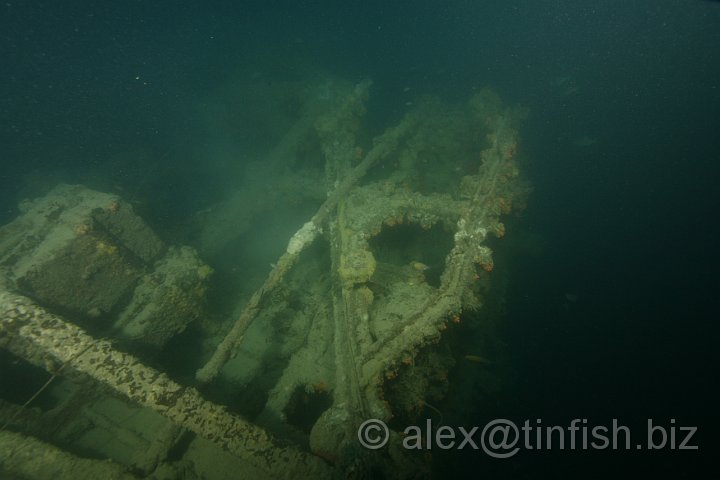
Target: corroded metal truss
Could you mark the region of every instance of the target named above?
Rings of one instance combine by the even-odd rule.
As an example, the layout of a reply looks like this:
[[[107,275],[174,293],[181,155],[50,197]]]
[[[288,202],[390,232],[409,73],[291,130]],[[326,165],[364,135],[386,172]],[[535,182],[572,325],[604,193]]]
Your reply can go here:
[[[237,319],[196,374],[199,384],[212,383],[241,346],[256,317],[273,309],[275,300],[288,285],[289,274],[309,258],[310,246],[324,241],[330,267],[328,276],[305,288],[313,311],[302,343],[288,350],[282,373],[267,393],[267,399],[255,425],[204,399],[196,389],[172,381],[168,376],[115,349],[109,341],[96,338],[4,284],[0,290],[0,346],[34,364],[65,375],[89,376],[138,404],[157,411],[176,424],[214,442],[275,478],[328,478],[351,465],[358,425],[368,418],[391,419],[396,407],[384,399],[383,385],[398,374],[399,366],[412,364],[425,347],[438,341],[450,322],[465,311],[480,309],[488,276],[494,267],[488,237],[503,237],[506,229],[500,217],[522,207],[528,190],[519,180],[516,156],[521,110],[504,107],[491,91],[481,91],[465,105],[450,108],[432,99],[421,101],[394,126],[375,138],[366,152],[359,147],[358,130],[371,82],[335,92],[333,105],[310,122],[303,120],[304,130],[317,137],[324,160],[327,197],[310,219],[293,235],[261,287],[248,299]],[[404,265],[381,263],[373,247],[383,231],[401,225],[412,225],[423,231],[442,230],[452,239],[435,286],[425,281],[422,262]],[[311,453],[277,439],[258,424],[277,432],[287,422],[288,408],[297,389],[328,394],[328,406],[313,420],[308,437]],[[404,475],[414,476],[423,466],[399,452],[395,435],[386,456],[370,462],[414,464]]]

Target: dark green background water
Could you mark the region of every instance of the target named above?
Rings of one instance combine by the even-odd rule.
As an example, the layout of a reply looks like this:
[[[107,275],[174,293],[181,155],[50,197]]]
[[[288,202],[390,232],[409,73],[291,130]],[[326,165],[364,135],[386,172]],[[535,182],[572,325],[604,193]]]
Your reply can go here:
[[[0,222],[14,219],[16,202],[48,178],[132,191],[143,182],[145,216],[157,229],[169,228],[189,213],[212,204],[232,183],[222,168],[201,162],[190,152],[214,139],[196,113],[197,104],[227,78],[244,71],[270,82],[317,68],[348,79],[374,79],[369,118],[377,132],[397,121],[414,94],[429,93],[460,102],[485,85],[496,89],[508,104],[522,103],[532,109],[521,135],[525,172],[536,188],[521,226],[546,244],[540,255],[510,258],[509,317],[503,331],[519,379],[491,411],[479,411],[468,425],[498,417],[543,419],[544,424],[565,424],[575,417],[606,425],[614,418],[642,430],[647,418],[700,427],[700,452],[528,452],[506,461],[491,460],[476,451],[446,456],[446,474],[496,478],[643,476],[669,472],[689,479],[713,454],[717,377],[718,187],[720,87],[720,3],[698,0],[318,2],[8,1],[0,4]],[[118,154],[136,149],[147,153],[144,161],[117,161]],[[580,146],[583,138],[595,140],[594,145]]]

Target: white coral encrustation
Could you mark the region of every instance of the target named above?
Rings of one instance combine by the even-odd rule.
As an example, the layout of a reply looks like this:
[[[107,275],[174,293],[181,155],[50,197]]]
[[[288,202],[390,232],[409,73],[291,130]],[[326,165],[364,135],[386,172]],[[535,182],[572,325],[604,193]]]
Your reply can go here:
[[[308,221],[292,236],[288,244],[287,251],[288,254],[295,255],[301,251],[314,240],[321,231],[312,221]]]
[[[456,244],[464,240],[467,240],[475,242],[481,242],[485,240],[487,236],[487,228],[480,226],[476,226],[472,231],[468,231],[468,224],[464,218],[460,218],[457,223],[457,230],[453,237]]]

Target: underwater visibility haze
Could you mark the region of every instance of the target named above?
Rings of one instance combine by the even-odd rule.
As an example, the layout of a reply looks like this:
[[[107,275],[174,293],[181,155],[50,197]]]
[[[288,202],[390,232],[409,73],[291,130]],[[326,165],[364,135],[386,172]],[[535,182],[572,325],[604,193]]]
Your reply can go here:
[[[419,478],[713,478],[718,399],[717,341],[720,68],[720,2],[703,0],[365,1],[58,2],[9,0],[0,9],[0,479],[121,478],[175,479],[280,478],[414,479]]]

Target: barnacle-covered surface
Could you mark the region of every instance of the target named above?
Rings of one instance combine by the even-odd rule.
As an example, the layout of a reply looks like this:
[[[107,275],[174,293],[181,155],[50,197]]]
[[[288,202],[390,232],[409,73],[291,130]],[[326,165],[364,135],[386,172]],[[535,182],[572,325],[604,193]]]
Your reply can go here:
[[[330,207],[323,203],[313,220],[333,207],[335,212],[315,224],[324,238],[303,254],[292,239],[284,258],[291,253],[297,263],[292,273],[283,273],[283,281],[262,286],[266,305],[285,305],[268,317],[259,308],[255,325],[247,307],[239,314],[244,327],[231,343],[236,354],[221,370],[219,378],[256,386],[258,376],[276,372],[263,401],[251,409],[259,422],[281,434],[308,442],[314,453],[335,463],[343,463],[347,445],[354,444],[357,426],[366,418],[417,418],[426,401],[442,399],[454,361],[450,350],[436,347],[448,325],[458,324],[463,313],[479,310],[489,290],[491,273],[495,266],[489,240],[506,235],[501,216],[523,209],[528,187],[520,182],[516,159],[519,123],[526,114],[520,109],[506,108],[492,91],[485,90],[472,97],[465,105],[449,106],[428,97],[369,146],[359,145],[359,126],[370,84],[360,84],[347,94],[338,93],[337,106],[316,122],[324,159],[329,198],[340,189],[346,193]],[[273,362],[258,360],[270,351],[276,352]],[[257,350],[259,344],[274,344],[278,347]],[[268,279],[273,278],[284,259],[280,260]],[[392,455],[379,463],[400,461]],[[373,157],[383,157],[369,166],[364,165]],[[418,465],[406,475],[418,475]],[[307,224],[293,238],[307,230]]]
[[[75,375],[87,374],[104,386],[108,387],[140,405],[159,412],[177,425],[188,429],[216,443],[261,470],[267,471],[275,478],[290,477],[292,471],[309,475],[322,475],[327,470],[325,466],[291,447],[278,443],[261,429],[227,412],[223,407],[205,401],[195,389],[179,385],[163,373],[146,366],[130,355],[116,350],[106,340],[95,340],[77,327],[35,305],[27,298],[2,289],[0,293],[0,303],[3,320],[0,326],[0,346],[36,365],[43,366],[49,361],[56,362],[55,370],[68,366],[68,373]],[[298,470],[303,463],[306,469]]]
[[[168,247],[134,211],[131,205],[117,195],[99,192],[80,185],[59,184],[43,197],[22,203],[20,217],[0,229],[0,265],[19,290],[42,304],[72,316],[93,331],[105,334],[111,331],[114,338],[129,338],[160,347],[200,315],[211,268],[201,260],[192,247]]]
[[[298,90],[297,116],[275,148],[246,169],[255,173],[222,202],[188,222],[187,240],[198,248],[163,245],[122,198],[79,187],[58,186],[59,198],[93,199],[57,208],[55,200],[36,201],[27,211],[38,211],[4,228],[15,238],[0,258],[7,270],[2,291],[0,346],[59,377],[88,378],[105,386],[103,392],[87,397],[87,389],[56,382],[63,401],[48,414],[33,416],[17,405],[0,404],[0,414],[15,428],[31,435],[51,423],[57,432],[45,439],[92,450],[93,438],[122,438],[127,446],[93,451],[145,475],[162,471],[168,479],[212,475],[198,469],[222,448],[247,467],[248,476],[357,476],[379,470],[388,478],[421,478],[429,467],[427,458],[410,455],[399,446],[400,437],[393,432],[387,449],[365,452],[357,445],[357,427],[368,418],[382,419],[396,429],[425,415],[441,414],[435,406],[450,391],[450,375],[459,359],[452,330],[466,328],[490,344],[492,318],[502,307],[502,283],[495,280],[502,266],[492,252],[506,234],[505,218],[523,209],[529,189],[518,176],[518,127],[526,112],[505,106],[494,92],[484,89],[461,104],[447,104],[436,98],[419,98],[400,120],[375,136],[363,123],[372,83],[325,80]],[[296,218],[265,278],[226,268],[223,258],[249,240],[278,242],[256,225],[271,223],[268,211],[312,212]],[[230,313],[206,312],[204,298],[220,286],[209,282],[214,269],[245,282],[242,296],[225,298]],[[56,275],[70,275],[79,294],[65,297],[61,285],[41,282],[27,262]],[[38,249],[46,235],[29,218],[58,229],[56,250]],[[190,366],[175,379],[162,370],[162,359],[170,356]],[[136,346],[155,363],[152,369],[127,352]],[[125,427],[116,417],[137,416],[147,419]],[[175,445],[182,445],[180,458],[166,458]],[[485,351],[476,351],[469,361],[483,362]],[[87,327],[105,339],[94,338],[75,324]],[[104,276],[114,281],[103,285],[93,280]],[[110,328],[92,330],[95,321]],[[185,430],[198,436],[188,443]],[[152,425],[157,438],[141,425]]]

